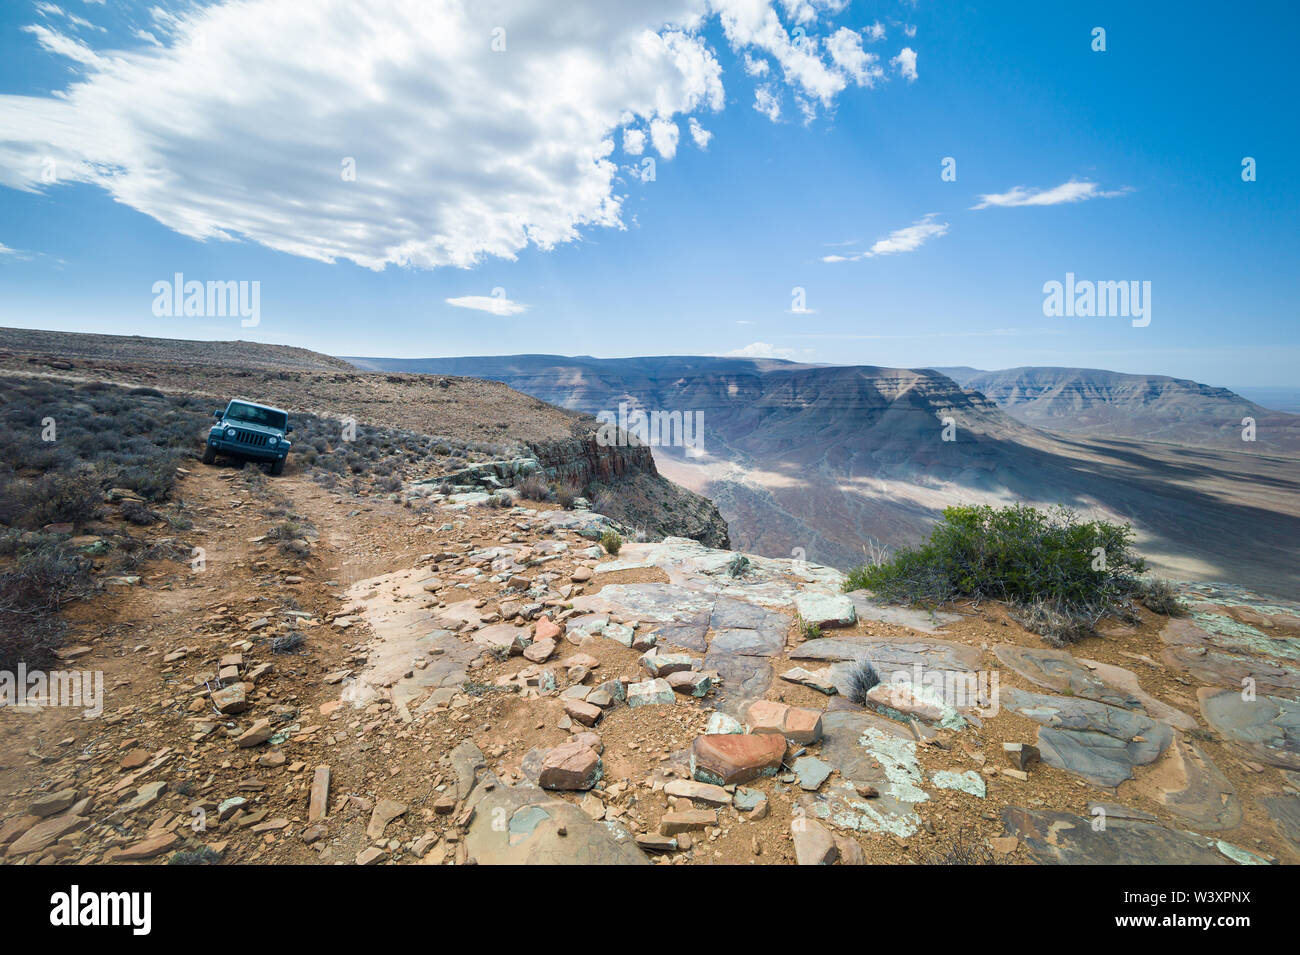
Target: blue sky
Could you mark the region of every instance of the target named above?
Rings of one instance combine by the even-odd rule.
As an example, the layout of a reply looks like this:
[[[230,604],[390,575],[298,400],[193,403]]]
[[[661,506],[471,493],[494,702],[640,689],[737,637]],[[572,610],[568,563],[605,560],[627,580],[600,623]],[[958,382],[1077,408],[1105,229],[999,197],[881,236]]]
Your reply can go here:
[[[1300,386],[1297,321],[1300,184],[1296,123],[1295,7],[1261,3],[1256,12],[1198,4],[1033,4],[779,0],[760,31],[753,0],[646,2],[606,16],[598,4],[569,25],[532,2],[481,4],[455,24],[414,22],[403,0],[359,28],[346,4],[252,4],[237,16],[219,4],[158,6],[67,1],[0,7],[0,325],[187,338],[246,338],[350,355],[424,356],[544,352],[612,357],[651,354],[766,354],[806,361],[917,367],[1064,365],[1177,375],[1221,385]],[[229,316],[155,316],[153,285],[179,272],[187,279],[260,282],[260,324],[248,329]],[[1044,317],[1044,282],[1078,279],[1151,282],[1151,324],[1135,328],[1127,317]],[[502,315],[447,303],[491,295],[524,308]],[[627,128],[647,134],[640,156],[625,151]],[[653,121],[679,138],[656,152]],[[505,50],[488,49],[493,23],[504,23]],[[1256,159],[1257,181],[1242,181],[1242,158]],[[940,179],[943,158],[956,159],[956,182]],[[710,134],[703,149],[691,134],[691,119]],[[1092,50],[1094,27],[1105,28],[1105,52]],[[37,172],[52,157],[58,172],[52,184]],[[791,308],[794,288],[804,289],[806,312]],[[654,180],[633,175],[650,156]],[[339,174],[350,156],[356,180]]]

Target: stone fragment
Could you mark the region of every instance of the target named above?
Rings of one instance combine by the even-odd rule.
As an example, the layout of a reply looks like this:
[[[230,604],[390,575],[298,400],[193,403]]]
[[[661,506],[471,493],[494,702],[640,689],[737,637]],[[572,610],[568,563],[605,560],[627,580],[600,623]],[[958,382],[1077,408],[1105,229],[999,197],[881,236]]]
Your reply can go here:
[[[374,807],[366,832],[367,838],[376,841],[383,837],[384,831],[393,820],[405,814],[408,808],[406,804],[390,799],[382,799]]]
[[[766,734],[736,734],[706,735],[698,737],[692,742],[691,759],[692,777],[698,781],[723,786],[747,781],[766,775],[773,775],[778,770],[785,755],[786,744],[783,735]]]
[[[627,706],[636,707],[647,705],[673,704],[675,699],[674,692],[671,686],[664,678],[655,679],[629,684],[627,688]]]
[[[839,857],[839,851],[832,833],[815,820],[799,815],[792,821],[791,828],[797,865],[833,865]]]
[[[568,791],[582,791],[591,789],[599,781],[601,774],[601,761],[596,751],[581,741],[572,740],[550,750],[543,760],[538,780],[540,786],[546,789]]]
[[[665,813],[661,820],[659,830],[661,835],[672,836],[685,832],[716,826],[718,822],[717,811],[713,809],[691,809]]]

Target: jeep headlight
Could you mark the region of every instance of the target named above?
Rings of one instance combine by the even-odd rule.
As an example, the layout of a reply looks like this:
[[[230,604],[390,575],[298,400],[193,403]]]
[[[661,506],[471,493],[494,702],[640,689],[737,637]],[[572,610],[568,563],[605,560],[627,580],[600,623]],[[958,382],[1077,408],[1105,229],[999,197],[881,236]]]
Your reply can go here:
[[[232,439],[236,437],[236,432],[234,428],[227,428],[225,433],[228,438]]]

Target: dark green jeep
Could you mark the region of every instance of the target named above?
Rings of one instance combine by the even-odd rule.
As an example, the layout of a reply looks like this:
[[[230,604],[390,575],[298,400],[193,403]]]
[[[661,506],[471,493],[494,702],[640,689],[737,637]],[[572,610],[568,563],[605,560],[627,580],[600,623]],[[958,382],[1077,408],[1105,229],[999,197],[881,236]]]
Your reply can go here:
[[[213,464],[218,454],[241,461],[251,461],[270,464],[270,473],[277,476],[282,473],[291,443],[285,436],[294,429],[288,424],[286,411],[233,398],[224,411],[215,411],[214,416],[219,422],[210,429],[202,458],[203,464]]]

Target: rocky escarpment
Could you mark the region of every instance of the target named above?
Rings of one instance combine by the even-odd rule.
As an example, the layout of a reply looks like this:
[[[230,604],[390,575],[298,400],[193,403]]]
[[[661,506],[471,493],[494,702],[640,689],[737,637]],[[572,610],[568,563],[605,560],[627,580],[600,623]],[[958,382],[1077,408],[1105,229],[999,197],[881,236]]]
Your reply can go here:
[[[655,540],[667,537],[689,538],[710,547],[725,548],[730,546],[727,524],[711,501],[669,481],[658,473],[649,447],[633,444],[603,444],[579,422],[571,438],[529,443],[530,455],[506,460],[479,463],[430,480],[426,483],[449,483],[463,494],[487,494],[511,487],[530,474],[540,474],[547,482],[579,489],[593,496],[600,511],[637,536]]]

